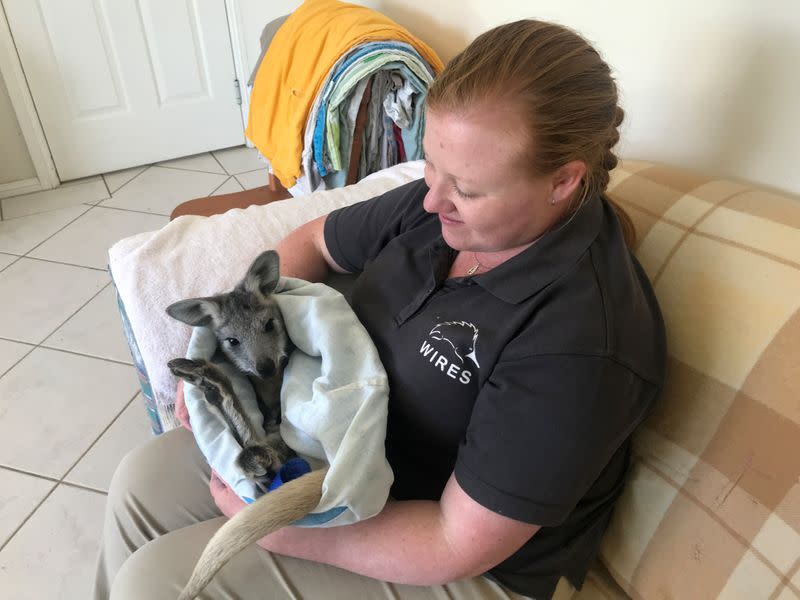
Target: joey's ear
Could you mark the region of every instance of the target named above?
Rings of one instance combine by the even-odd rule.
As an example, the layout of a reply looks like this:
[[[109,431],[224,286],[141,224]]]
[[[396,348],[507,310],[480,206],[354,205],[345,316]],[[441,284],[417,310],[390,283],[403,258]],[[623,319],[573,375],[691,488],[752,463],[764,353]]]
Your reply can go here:
[[[254,294],[260,297],[266,296],[274,291],[278,283],[280,275],[278,253],[272,250],[267,250],[257,257],[250,267],[245,277],[240,284],[245,290]]]
[[[219,317],[220,309],[218,301],[214,298],[196,298],[181,301],[174,303],[167,307],[166,312],[172,317],[191,326],[206,326]]]

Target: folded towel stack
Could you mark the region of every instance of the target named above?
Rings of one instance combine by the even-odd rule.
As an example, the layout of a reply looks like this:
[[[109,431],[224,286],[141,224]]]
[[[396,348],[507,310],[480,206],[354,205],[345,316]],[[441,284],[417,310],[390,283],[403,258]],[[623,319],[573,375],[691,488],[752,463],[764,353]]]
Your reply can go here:
[[[422,158],[422,136],[424,129],[424,96],[435,75],[444,67],[436,53],[423,42],[380,13],[364,7],[331,0],[306,0],[296,11],[269,24],[262,35],[264,53],[253,78],[247,136],[269,162],[272,171],[286,188],[296,195],[353,183],[369,174],[405,161]]]

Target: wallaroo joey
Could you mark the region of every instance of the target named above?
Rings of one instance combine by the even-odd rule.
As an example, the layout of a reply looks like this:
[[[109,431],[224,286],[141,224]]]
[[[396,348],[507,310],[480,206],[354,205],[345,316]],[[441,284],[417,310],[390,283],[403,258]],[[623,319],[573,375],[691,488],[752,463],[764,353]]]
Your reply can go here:
[[[280,468],[294,454],[280,437],[280,386],[292,347],[280,309],[272,296],[279,279],[279,257],[275,251],[266,251],[257,257],[242,280],[232,291],[214,296],[182,300],[165,309],[170,316],[189,325],[209,327],[218,340],[218,349],[210,361],[179,358],[167,363],[173,374],[202,389],[207,401],[218,409],[243,450],[235,460],[246,476],[266,487]],[[228,560],[245,547],[266,535],[303,517],[318,505],[326,469],[321,469],[284,484],[261,497],[238,513],[216,532],[206,547],[188,583],[179,598],[185,600],[195,598]],[[231,363],[240,371],[246,373],[253,385],[264,420],[262,434],[247,418],[226,372]]]

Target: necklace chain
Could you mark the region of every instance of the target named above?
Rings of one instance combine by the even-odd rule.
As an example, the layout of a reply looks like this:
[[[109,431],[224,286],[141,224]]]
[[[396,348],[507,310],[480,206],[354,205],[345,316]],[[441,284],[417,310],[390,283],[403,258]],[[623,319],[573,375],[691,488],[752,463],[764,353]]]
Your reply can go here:
[[[475,262],[475,264],[467,270],[466,274],[471,277],[480,268],[487,269],[487,267],[481,263],[477,257],[477,253],[473,251],[473,255]],[[560,223],[553,229],[549,231],[557,231],[567,226],[578,213],[583,206],[583,204],[578,207],[578,209],[571,212],[573,213],[565,220]],[[534,245],[548,232],[546,230],[529,245]]]
[[[477,253],[473,252],[473,256],[475,260],[475,264],[467,270],[467,275],[470,276],[474,274],[478,269],[480,267],[486,269],[486,266],[481,263],[477,257]]]

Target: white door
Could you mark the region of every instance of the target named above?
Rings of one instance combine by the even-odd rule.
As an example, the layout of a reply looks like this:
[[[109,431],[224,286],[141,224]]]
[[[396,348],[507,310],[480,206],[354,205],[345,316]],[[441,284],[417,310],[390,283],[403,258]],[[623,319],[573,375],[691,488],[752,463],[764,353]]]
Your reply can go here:
[[[67,180],[245,143],[224,0],[2,0],[20,58],[60,179]]]

